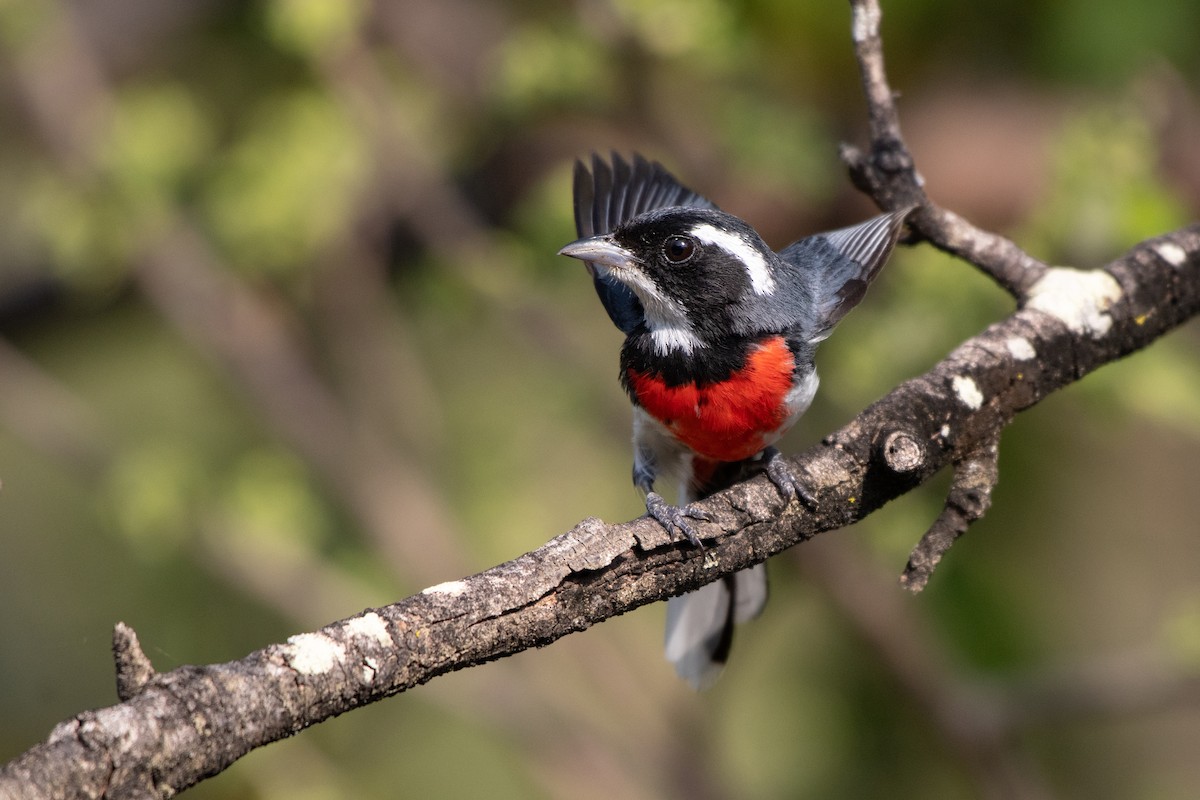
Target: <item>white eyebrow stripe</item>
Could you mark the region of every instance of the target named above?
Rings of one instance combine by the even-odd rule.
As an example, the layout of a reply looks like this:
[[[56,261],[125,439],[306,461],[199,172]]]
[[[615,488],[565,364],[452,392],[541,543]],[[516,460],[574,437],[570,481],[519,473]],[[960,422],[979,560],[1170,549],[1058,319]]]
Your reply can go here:
[[[770,295],[775,289],[775,282],[768,265],[761,253],[742,236],[718,229],[710,224],[704,223],[691,228],[690,234],[703,243],[717,246],[740,260],[744,265],[750,279],[752,290],[759,295]]]

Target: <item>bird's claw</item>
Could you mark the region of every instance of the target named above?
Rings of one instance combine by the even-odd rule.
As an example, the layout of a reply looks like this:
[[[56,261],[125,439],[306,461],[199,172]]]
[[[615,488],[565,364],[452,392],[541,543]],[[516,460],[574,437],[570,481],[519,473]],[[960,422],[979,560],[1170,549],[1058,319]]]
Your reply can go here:
[[[817,502],[813,493],[788,464],[782,454],[775,447],[769,447],[763,452],[764,471],[768,477],[783,497],[789,501],[798,498],[811,510],[816,510]]]
[[[646,497],[647,514],[657,521],[672,535],[679,533],[698,549],[705,549],[696,530],[689,520],[712,521],[713,516],[693,506],[677,506],[667,503],[663,497],[652,490]]]

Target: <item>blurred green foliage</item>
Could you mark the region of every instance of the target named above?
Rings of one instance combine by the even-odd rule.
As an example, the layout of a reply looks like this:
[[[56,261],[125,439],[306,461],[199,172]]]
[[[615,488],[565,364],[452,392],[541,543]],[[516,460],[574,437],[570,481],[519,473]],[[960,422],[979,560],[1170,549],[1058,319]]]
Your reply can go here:
[[[861,140],[865,121],[844,2],[604,0],[567,5],[469,0],[96,3],[2,0],[0,13],[0,480],[0,760],[17,755],[74,712],[114,702],[106,638],[117,619],[135,626],[157,668],[232,659],[271,642],[520,554],[589,515],[621,520],[641,512],[628,480],[628,408],[615,380],[619,342],[579,269],[552,254],[572,237],[571,160],[593,151],[638,149],[761,230],[772,245],[869,214],[835,158],[839,140]],[[648,609],[542,650],[452,676],[252,754],[193,794],[217,798],[448,796],[532,797],[984,797],[996,789],[936,722],[801,552],[774,560],[774,599],[763,618],[742,631],[728,672],[714,691],[697,697],[678,685],[660,657],[661,609]],[[1139,240],[1196,219],[1200,2],[922,2],[884,3],[890,72],[923,169],[966,164],[928,186],[937,201],[1056,263],[1095,267]],[[1200,421],[1196,331],[1186,330],[1023,413],[1001,442],[1001,482],[992,512],[949,555],[923,597],[903,599],[953,676],[1001,688],[1010,680],[1144,650],[1194,669],[1200,628],[1194,468]],[[869,298],[821,350],[822,394],[787,446],[800,450],[1012,308],[1009,299],[973,269],[921,246],[897,254]],[[1200,722],[1195,706],[1103,721],[1060,718],[1013,734],[1009,755],[1061,797],[1195,797],[1200,781],[1193,753]],[[894,574],[942,504],[943,478],[839,534],[870,569]],[[1014,96],[1019,138],[995,153],[959,103],[963,95]],[[900,591],[885,581],[876,598],[881,608]]]
[[[1114,253],[1146,238],[1187,223],[1191,218],[1184,203],[1159,176],[1153,124],[1132,101],[1092,104],[1066,117],[1053,145],[1050,162],[1049,191],[1029,220],[1025,238],[1036,251],[1057,254],[1069,263],[1090,266],[1101,265]]]
[[[203,214],[231,261],[246,270],[269,272],[304,270],[313,254],[318,254],[351,225],[352,201],[367,165],[363,146],[352,127],[329,95],[305,89],[273,98],[254,114],[234,145],[216,161],[201,191]]]

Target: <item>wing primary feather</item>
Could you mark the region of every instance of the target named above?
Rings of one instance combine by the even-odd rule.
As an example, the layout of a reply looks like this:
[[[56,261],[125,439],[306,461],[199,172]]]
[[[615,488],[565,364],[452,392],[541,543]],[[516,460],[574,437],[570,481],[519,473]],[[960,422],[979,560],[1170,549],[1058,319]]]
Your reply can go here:
[[[613,175],[612,188],[613,196],[610,202],[608,223],[610,231],[623,221],[631,216],[628,212],[627,202],[631,181],[631,170],[629,165],[615,150],[611,155]]]
[[[627,198],[626,220],[642,212],[645,207],[646,192],[651,174],[651,168],[648,162],[639,153],[634,153],[633,158],[632,183],[631,190]]]
[[[577,234],[581,238],[592,236],[596,233],[593,220],[594,200],[594,192],[593,177],[582,161],[576,160],[574,170],[573,181],[574,211]]]
[[[661,207],[660,199],[662,187],[658,181],[655,173],[652,168],[647,180],[646,190],[643,196],[639,213],[641,213]]]
[[[825,338],[833,328],[865,295],[868,286],[884,265],[898,240],[905,220],[913,208],[909,207],[899,211],[881,215],[856,225],[807,237],[792,244],[782,250],[779,255],[807,275],[812,289],[816,319],[809,340],[815,342]]]
[[[844,256],[864,267],[866,272],[859,278],[868,282],[882,266],[898,238],[903,222],[912,210],[911,207],[899,211],[878,216],[864,223],[823,234],[827,240]]]
[[[595,199],[593,213],[594,228],[597,233],[604,233],[610,230],[608,226],[612,183],[612,173],[607,163],[597,154],[593,154],[592,159],[593,183]]]

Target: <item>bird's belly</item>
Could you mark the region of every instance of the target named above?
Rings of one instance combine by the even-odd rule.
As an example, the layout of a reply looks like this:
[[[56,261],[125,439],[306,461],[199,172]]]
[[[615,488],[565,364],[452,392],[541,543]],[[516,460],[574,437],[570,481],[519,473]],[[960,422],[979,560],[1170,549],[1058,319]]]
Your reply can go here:
[[[752,457],[782,436],[811,400],[812,391],[805,387],[800,398],[793,384],[794,358],[782,337],[764,342],[748,357],[744,366],[724,380],[702,386],[691,383],[670,386],[655,374],[630,370],[627,377],[638,404],[676,439],[697,455],[717,461],[737,461]],[[797,407],[796,399],[800,399],[803,407]]]

